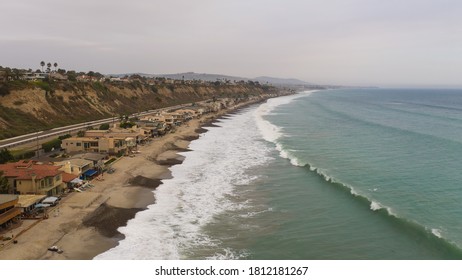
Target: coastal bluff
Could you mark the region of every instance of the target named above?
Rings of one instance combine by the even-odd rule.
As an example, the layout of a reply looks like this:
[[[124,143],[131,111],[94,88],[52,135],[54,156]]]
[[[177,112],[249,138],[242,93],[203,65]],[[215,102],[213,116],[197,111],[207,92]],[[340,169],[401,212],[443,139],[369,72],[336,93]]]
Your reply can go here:
[[[152,83],[142,79],[135,79],[123,82],[106,80],[100,81],[76,81],[20,82],[10,85],[8,91],[3,91],[0,95],[0,139],[8,138],[62,126],[112,117],[117,118],[146,110],[157,109],[180,104],[192,103],[217,98],[226,98],[246,99],[257,96],[261,97],[272,94],[277,94],[281,89],[266,85],[262,85],[257,82],[194,82],[176,80],[168,84],[164,81]]]

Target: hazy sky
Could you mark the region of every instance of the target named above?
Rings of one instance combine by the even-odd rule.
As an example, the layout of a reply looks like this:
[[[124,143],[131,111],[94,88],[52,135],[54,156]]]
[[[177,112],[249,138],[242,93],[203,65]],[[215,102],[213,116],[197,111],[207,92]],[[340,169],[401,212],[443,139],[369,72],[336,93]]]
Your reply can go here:
[[[5,0],[0,2],[0,66],[38,69],[40,61],[58,63],[60,68],[84,71],[94,70],[103,73],[143,72],[148,73],[176,73],[189,71],[251,77],[262,75],[301,79],[316,83],[392,86],[411,85],[439,85],[462,86],[462,1],[454,0],[192,0],[80,0],[76,1],[54,0]]]

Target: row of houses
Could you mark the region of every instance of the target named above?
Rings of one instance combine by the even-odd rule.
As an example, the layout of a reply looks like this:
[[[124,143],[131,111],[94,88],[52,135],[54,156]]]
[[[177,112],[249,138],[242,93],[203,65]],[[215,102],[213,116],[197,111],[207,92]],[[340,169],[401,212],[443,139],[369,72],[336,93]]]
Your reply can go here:
[[[31,194],[52,196],[56,196],[62,194],[72,181],[77,178],[87,179],[98,173],[101,173],[104,167],[104,161],[108,157],[105,155],[90,153],[76,155],[71,158],[67,158],[62,161],[51,162],[45,163],[32,160],[24,160],[2,164],[0,164],[0,170],[8,181],[10,188],[8,192],[15,194]]]
[[[24,160],[12,163],[0,164],[0,170],[7,180],[10,187],[9,194],[0,194],[0,230],[7,227],[21,217],[26,218],[37,212],[37,207],[47,196],[58,196],[65,192],[66,189],[76,184],[81,183],[83,179],[91,178],[102,172],[104,161],[108,157],[100,154],[87,153],[74,156],[73,158],[68,158],[62,161],[52,162],[45,163],[31,160]]]
[[[121,129],[116,127],[106,130],[91,130],[85,131],[85,135],[81,137],[73,137],[62,140],[61,148],[70,154],[81,152],[89,152],[111,154],[109,155],[118,154],[125,154],[131,151],[140,143],[145,142],[148,138],[153,136],[155,128],[145,128],[136,126],[130,129]]]
[[[150,116],[146,116],[138,120],[134,121],[135,125],[131,128],[127,129],[123,129],[116,125],[107,130],[86,130],[84,136],[67,138],[62,141],[61,148],[69,154],[81,152],[87,152],[100,153],[112,155],[119,154],[129,154],[136,149],[137,145],[144,143],[155,137],[161,136],[169,132],[171,129],[203,114],[211,111],[211,109],[205,106],[196,106],[193,108],[186,108],[172,112],[161,112]]]
[[[35,206],[47,196],[58,196],[74,183],[84,179],[88,179],[102,173],[109,154],[130,153],[139,144],[149,140],[150,138],[163,135],[173,128],[202,115],[232,105],[234,101],[227,99],[223,99],[217,102],[205,102],[198,105],[170,112],[165,111],[137,120],[135,126],[129,129],[125,129],[115,126],[107,130],[88,130],[83,137],[73,137],[62,140],[62,147],[69,154],[75,154],[71,157],[58,161],[45,163],[31,160],[24,160],[12,163],[0,164],[0,170],[8,181],[10,187],[9,194],[0,194],[0,229],[12,223],[22,215],[23,217],[28,213],[33,210]]]

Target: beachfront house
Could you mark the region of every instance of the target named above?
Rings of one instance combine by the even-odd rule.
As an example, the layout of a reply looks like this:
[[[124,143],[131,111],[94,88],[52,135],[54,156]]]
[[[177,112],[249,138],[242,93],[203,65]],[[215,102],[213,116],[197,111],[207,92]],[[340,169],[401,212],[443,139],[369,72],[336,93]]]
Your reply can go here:
[[[43,194],[51,196],[59,194],[63,191],[64,187],[62,176],[63,171],[59,170],[60,167],[49,164],[45,164],[30,160],[23,160],[18,162],[2,164],[0,166],[0,170],[4,172],[4,177],[6,177],[12,187],[12,191],[16,194]]]
[[[165,112],[161,112],[151,116],[143,118],[143,119],[151,121],[160,122],[165,124],[166,125],[171,126],[174,124],[174,120],[173,116],[169,113]]]
[[[67,173],[79,176],[83,174],[85,172],[93,167],[93,162],[85,159],[77,158],[70,158],[63,161],[54,163],[55,165],[60,167],[59,170],[61,170]]]
[[[83,154],[78,154],[73,156],[73,158],[78,158],[87,160],[92,162],[93,164],[93,168],[96,169],[100,169],[104,167],[104,162],[108,157],[108,156],[104,154],[94,153],[85,153]]]
[[[71,137],[62,140],[61,148],[65,150],[67,153],[71,153],[84,151],[99,152],[99,142],[97,138],[89,137]]]
[[[188,108],[180,109],[175,111],[173,114],[176,114],[178,119],[183,122],[191,120],[191,119],[199,117],[202,114],[197,110],[192,109],[192,107],[190,107]]]
[[[65,188],[72,188],[75,187],[73,186],[82,182],[82,180],[80,180],[78,175],[72,174],[71,174],[64,172],[62,175],[62,179],[65,186]]]
[[[146,119],[141,120],[135,121],[136,125],[142,129],[143,129],[144,135],[150,137],[156,137],[165,134],[165,130],[166,124],[162,122]]]
[[[114,127],[108,130],[89,130],[85,132],[85,137],[96,137],[107,138],[120,139],[124,140],[127,146],[130,146],[130,142],[133,138],[136,143],[141,143],[145,141],[149,136],[149,131],[145,131],[145,129],[136,126],[127,129]]]
[[[100,137],[72,137],[63,140],[61,146],[67,153],[90,152],[116,154],[120,152],[124,152],[127,148],[125,138],[113,137],[114,138]]]
[[[18,217],[21,213],[21,210],[15,206],[18,204],[19,197],[18,195],[6,194],[0,194],[0,229],[3,229],[7,227],[18,218]]]

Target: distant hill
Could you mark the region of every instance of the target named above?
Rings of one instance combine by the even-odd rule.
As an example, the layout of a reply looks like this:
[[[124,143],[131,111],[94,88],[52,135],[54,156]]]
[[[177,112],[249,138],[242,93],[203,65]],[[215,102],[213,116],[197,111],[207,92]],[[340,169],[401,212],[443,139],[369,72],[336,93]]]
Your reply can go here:
[[[262,76],[254,78],[246,78],[242,77],[232,76],[217,74],[197,73],[193,72],[184,72],[186,73],[168,74],[146,74],[142,73],[120,74],[110,75],[113,76],[123,76],[135,74],[151,78],[154,77],[160,77],[178,80],[198,80],[209,81],[213,82],[219,80],[242,81],[247,81],[251,80],[260,82],[262,84],[268,83],[274,85],[297,86],[313,86],[314,84],[306,82],[301,80],[295,79],[290,79],[278,78],[274,77]]]
[[[301,80],[295,79],[288,79],[278,78],[272,77],[263,76],[252,79],[252,80],[257,81],[263,84],[266,83],[272,84],[275,85],[314,85],[312,84]]]
[[[155,74],[147,75],[145,76],[152,77],[162,77],[171,79],[182,80],[182,79],[189,80],[198,80],[209,81],[213,82],[219,80],[242,81],[240,80],[248,81],[249,79],[247,78],[232,76],[217,74],[198,73],[192,72],[185,72],[187,73],[167,74]]]

